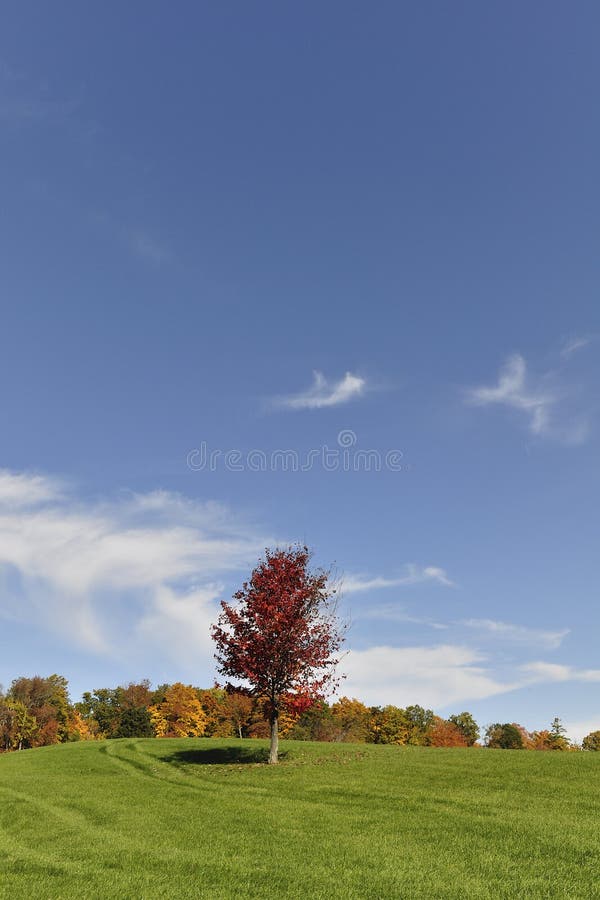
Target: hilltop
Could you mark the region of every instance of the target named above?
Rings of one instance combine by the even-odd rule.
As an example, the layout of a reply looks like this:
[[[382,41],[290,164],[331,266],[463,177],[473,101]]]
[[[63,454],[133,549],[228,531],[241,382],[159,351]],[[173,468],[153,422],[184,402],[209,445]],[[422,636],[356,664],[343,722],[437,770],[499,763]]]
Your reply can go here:
[[[489,750],[282,742],[282,762],[277,768],[263,765],[266,744],[261,741],[221,739],[126,739],[51,746],[0,756],[2,897],[237,898],[388,898],[595,897],[600,883],[600,754],[532,754]]]

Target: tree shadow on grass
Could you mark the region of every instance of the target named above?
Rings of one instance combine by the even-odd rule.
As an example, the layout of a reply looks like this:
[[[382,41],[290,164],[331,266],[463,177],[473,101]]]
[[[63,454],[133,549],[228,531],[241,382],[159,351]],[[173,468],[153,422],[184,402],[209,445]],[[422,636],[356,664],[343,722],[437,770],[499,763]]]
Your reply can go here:
[[[164,759],[164,761],[176,766],[189,765],[229,765],[252,764],[264,764],[268,762],[269,752],[267,748],[230,746],[217,748],[211,747],[177,751]],[[283,760],[287,756],[287,752],[279,752],[279,759]]]

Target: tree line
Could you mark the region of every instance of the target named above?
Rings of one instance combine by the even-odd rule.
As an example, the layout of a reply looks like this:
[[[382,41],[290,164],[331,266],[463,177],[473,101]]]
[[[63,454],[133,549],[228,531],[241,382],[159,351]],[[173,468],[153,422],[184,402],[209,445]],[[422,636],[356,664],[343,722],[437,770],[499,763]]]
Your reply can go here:
[[[201,688],[179,682],[152,687],[148,680],[85,692],[79,702],[70,702],[67,678],[55,674],[48,676],[20,677],[14,680],[6,692],[0,691],[0,750],[9,751],[74,741],[140,737],[208,737],[267,738],[270,734],[270,699],[216,685],[210,688]],[[600,730],[587,735],[580,747],[568,740],[560,720],[556,718],[547,730],[530,732],[518,723],[491,724],[482,735],[472,714],[465,711],[443,718],[416,704],[402,708],[392,705],[370,707],[355,699],[343,697],[333,702],[290,694],[282,699],[279,717],[279,733],[284,739],[442,747],[479,747],[532,750],[600,750]]]

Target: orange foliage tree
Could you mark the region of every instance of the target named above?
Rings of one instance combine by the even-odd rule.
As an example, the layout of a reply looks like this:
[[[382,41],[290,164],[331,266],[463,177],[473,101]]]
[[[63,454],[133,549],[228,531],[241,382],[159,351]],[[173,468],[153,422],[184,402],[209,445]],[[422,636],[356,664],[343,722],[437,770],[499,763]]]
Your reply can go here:
[[[427,738],[427,745],[434,747],[467,747],[468,743],[467,739],[458,726],[451,722],[437,716],[435,716],[433,723],[430,727]]]

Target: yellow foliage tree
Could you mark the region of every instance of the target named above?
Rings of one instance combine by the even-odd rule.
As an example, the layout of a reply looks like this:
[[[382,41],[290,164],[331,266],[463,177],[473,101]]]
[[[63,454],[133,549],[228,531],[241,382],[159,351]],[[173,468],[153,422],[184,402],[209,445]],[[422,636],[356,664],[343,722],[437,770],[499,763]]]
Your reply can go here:
[[[93,719],[89,722],[85,720],[77,710],[72,709],[69,713],[68,722],[68,739],[71,741],[86,741],[99,739],[100,735],[98,725]]]
[[[365,741],[369,732],[370,712],[368,708],[357,699],[351,699],[344,696],[331,706],[331,711],[338,733],[337,738],[342,741],[353,742]]]
[[[158,737],[198,737],[204,735],[206,729],[207,717],[198,698],[197,690],[192,686],[183,684],[178,682],[170,686],[165,693],[165,699],[159,704],[150,707],[149,710],[154,728]]]

